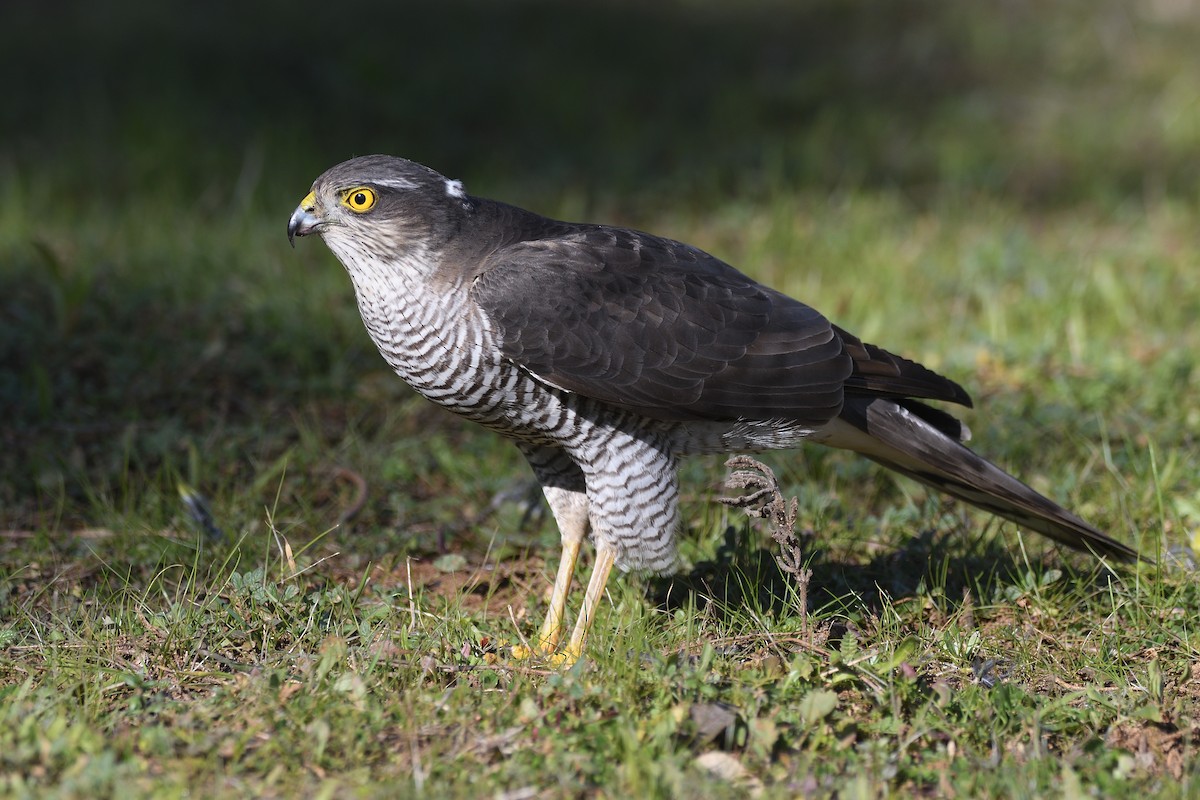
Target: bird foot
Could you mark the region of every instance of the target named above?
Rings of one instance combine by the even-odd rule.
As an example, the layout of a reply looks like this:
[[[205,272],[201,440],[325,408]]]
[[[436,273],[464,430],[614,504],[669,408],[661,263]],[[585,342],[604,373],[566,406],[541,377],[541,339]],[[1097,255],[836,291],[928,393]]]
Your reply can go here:
[[[548,656],[548,662],[551,666],[563,668],[569,668],[575,665],[581,656],[581,648],[575,647],[569,645],[561,651],[553,653]]]
[[[512,646],[511,651],[511,655],[513,659],[522,661],[534,659],[543,655],[539,649],[522,644],[517,644]]]
[[[569,646],[555,652],[555,643],[543,642],[535,646],[520,644],[513,645],[511,649],[511,655],[513,659],[518,661],[541,660],[554,667],[571,667],[578,661],[581,655],[581,648]]]
[[[547,658],[553,655],[557,644],[557,636],[553,639],[540,638],[536,645],[522,644],[513,645],[511,649],[511,655],[516,660],[531,660]]]

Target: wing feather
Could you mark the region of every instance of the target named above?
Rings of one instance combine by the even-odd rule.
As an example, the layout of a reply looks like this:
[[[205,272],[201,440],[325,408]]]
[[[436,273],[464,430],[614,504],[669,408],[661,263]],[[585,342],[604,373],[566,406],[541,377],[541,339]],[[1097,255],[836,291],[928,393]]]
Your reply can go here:
[[[550,384],[662,419],[790,419],[813,425],[824,424],[841,410],[843,384],[853,371],[852,363],[831,323],[813,309],[759,284],[727,264],[692,247],[633,231],[595,226],[504,247],[489,259],[471,287],[472,296],[497,328],[505,356]]]
[[[866,343],[832,324],[813,308],[760,284],[724,262],[693,247],[640,232],[603,226],[574,226],[558,223],[541,238],[506,244],[488,257],[473,281],[470,294],[498,331],[503,355],[551,385],[664,420],[784,419],[818,427],[840,412],[845,393],[943,400],[970,405],[970,398],[959,385],[913,362]]]

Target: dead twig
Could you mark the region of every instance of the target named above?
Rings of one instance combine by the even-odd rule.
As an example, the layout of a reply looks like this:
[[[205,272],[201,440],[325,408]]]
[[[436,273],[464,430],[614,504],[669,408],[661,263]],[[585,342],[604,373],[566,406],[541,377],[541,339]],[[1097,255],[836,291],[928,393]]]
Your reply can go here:
[[[770,526],[772,538],[780,546],[776,561],[781,571],[793,579],[797,590],[796,604],[801,617],[803,628],[811,634],[807,613],[808,605],[808,588],[813,572],[804,565],[804,553],[800,539],[795,530],[799,509],[798,500],[794,497],[789,501],[783,496],[773,470],[764,463],[745,455],[737,455],[726,461],[726,467],[732,470],[726,481],[726,488],[748,490],[745,494],[735,497],[718,498],[720,502],[728,506],[743,509],[749,516],[766,519]]]

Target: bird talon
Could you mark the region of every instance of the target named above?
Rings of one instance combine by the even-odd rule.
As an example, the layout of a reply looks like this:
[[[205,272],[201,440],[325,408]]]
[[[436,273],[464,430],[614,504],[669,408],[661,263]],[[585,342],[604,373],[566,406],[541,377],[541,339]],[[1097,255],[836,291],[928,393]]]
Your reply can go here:
[[[568,668],[573,667],[578,661],[581,656],[581,651],[577,648],[569,646],[563,650],[549,655],[547,660],[550,665],[555,667]]]
[[[537,654],[535,650],[523,644],[512,645],[511,652],[511,656],[516,660],[529,660],[535,657]]]
[[[517,644],[512,646],[511,651],[512,658],[516,660],[532,660],[544,658],[553,654],[553,643],[549,643],[542,641],[536,646],[531,646],[527,644]]]

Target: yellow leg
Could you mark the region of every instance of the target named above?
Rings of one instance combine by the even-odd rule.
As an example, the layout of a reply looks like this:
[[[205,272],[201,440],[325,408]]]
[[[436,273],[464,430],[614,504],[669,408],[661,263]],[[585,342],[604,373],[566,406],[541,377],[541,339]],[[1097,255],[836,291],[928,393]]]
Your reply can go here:
[[[567,597],[583,539],[582,537],[564,540],[562,553],[555,582],[551,596],[549,609],[534,646],[515,645],[512,649],[513,657],[521,660],[540,655],[546,655],[554,651],[561,637]]]
[[[597,546],[596,561],[587,589],[581,610],[568,643],[565,649],[551,657],[551,664],[569,666],[576,662],[582,653],[584,642],[595,614],[596,608],[603,594],[610,573],[615,561],[616,551],[605,547]]]

